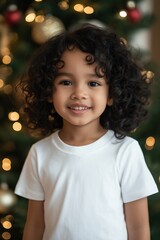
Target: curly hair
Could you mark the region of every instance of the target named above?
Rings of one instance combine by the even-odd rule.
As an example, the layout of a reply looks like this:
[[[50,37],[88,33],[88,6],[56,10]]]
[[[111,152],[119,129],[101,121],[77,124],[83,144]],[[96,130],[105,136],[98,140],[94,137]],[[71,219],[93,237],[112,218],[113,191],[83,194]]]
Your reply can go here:
[[[100,124],[106,129],[110,129],[114,131],[117,138],[122,138],[138,127],[141,122],[146,118],[148,110],[146,106],[149,104],[150,90],[146,74],[141,74],[144,70],[136,60],[131,51],[121,38],[116,35],[111,29],[98,27],[90,24],[84,24],[83,26],[69,30],[53,37],[37,49],[30,61],[25,71],[20,80],[20,86],[24,94],[25,100],[25,104],[23,109],[28,128],[34,130],[38,130],[42,137],[51,133],[57,129],[61,129],[63,125],[63,121],[60,115],[53,111],[53,104],[48,100],[52,97],[53,91],[53,84],[57,69],[57,64],[60,60],[63,53],[72,46],[84,52],[92,55],[97,65],[97,69],[103,69],[103,72],[109,84],[110,96],[113,100],[113,106],[106,106],[106,109],[100,117]],[[99,74],[97,70],[97,75]]]

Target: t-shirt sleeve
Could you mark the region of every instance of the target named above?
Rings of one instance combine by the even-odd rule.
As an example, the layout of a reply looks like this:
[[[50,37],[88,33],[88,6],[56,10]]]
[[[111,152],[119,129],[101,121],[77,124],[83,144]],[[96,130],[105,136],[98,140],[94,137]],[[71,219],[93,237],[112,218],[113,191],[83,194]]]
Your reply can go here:
[[[124,150],[125,154],[120,154],[121,156],[119,168],[120,172],[120,181],[122,192],[122,198],[124,203],[125,203],[137,200],[148,196],[154,194],[158,192],[158,189],[156,184],[151,173],[148,168],[144,158],[144,156],[140,147],[137,141],[135,141],[128,145]]]
[[[30,150],[27,157],[23,167],[18,181],[15,188],[15,194],[19,195],[28,199],[37,200],[44,200],[44,193],[39,176],[38,169],[38,161],[35,149],[33,144]]]

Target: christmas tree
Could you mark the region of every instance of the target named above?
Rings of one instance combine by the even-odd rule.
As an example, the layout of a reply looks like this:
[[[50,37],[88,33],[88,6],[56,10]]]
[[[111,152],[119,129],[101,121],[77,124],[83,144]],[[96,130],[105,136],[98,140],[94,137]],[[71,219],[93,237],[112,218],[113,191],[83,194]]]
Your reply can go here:
[[[0,3],[0,95],[0,159],[1,163],[0,184],[0,220],[1,218],[0,233],[1,239],[22,239],[22,232],[26,215],[27,207],[27,200],[16,197],[13,192],[27,154],[30,147],[38,138],[31,137],[23,125],[20,115],[20,106],[19,102],[22,101],[21,92],[14,92],[20,75],[23,71],[25,66],[35,49],[45,42],[50,37],[69,28],[78,22],[88,22],[102,26],[110,26],[122,37],[127,41],[130,41],[133,35],[137,30],[147,28],[152,25],[155,17],[151,14],[143,13],[140,8],[141,0],[128,1],[110,0],[85,0],[81,1],[71,0],[28,0],[24,1],[12,0],[1,0]],[[156,128],[158,127],[159,109],[158,94],[159,88],[155,78],[153,86],[152,101],[148,120],[135,132],[131,134],[139,141],[144,153],[148,165],[158,185],[159,177],[159,144],[157,140],[160,135],[160,130]],[[158,200],[158,194],[149,198],[149,203],[151,230],[152,240],[159,239],[160,230],[159,225],[160,203]],[[153,76],[153,72],[157,72],[156,66],[151,60],[146,52],[143,52],[146,69],[149,83]]]

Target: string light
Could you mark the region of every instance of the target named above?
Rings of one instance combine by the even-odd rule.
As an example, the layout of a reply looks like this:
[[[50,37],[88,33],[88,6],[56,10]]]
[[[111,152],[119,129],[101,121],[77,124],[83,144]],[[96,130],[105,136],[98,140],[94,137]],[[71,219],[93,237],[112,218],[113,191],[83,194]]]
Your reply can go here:
[[[152,150],[155,144],[155,138],[151,136],[146,139],[145,148],[148,150]]]
[[[12,223],[10,221],[6,220],[2,223],[2,226],[6,229],[10,229],[12,227]]]
[[[4,84],[4,82],[1,78],[0,80],[0,88],[3,88]]]
[[[11,165],[7,163],[6,163],[2,165],[2,169],[5,171],[10,171],[11,169]]]
[[[19,122],[15,122],[15,124],[14,122],[12,126],[14,131],[18,131],[17,132],[22,130],[22,124]]]
[[[36,16],[35,13],[31,13],[29,14],[25,17],[25,21],[28,22],[33,22]]]
[[[19,118],[20,117],[18,112],[14,111],[15,112],[10,112],[8,115],[9,120],[13,121],[17,121]]]
[[[1,223],[3,227],[3,228],[8,229],[10,229],[12,226],[12,222],[14,221],[14,217],[11,215],[6,215],[5,217],[1,219]]]
[[[45,18],[45,16],[43,15],[38,15],[37,17],[36,15],[35,21],[36,23],[40,23],[44,22]]]
[[[9,55],[4,55],[6,56],[3,56],[2,60],[3,64],[7,64],[6,65],[10,64],[12,59],[11,58]]]
[[[34,20],[36,16],[36,15],[33,9],[29,9],[26,14],[25,21],[29,23],[34,21]]]
[[[93,14],[94,12],[94,11],[93,7],[89,6],[84,7],[82,4],[75,4],[74,6],[74,10],[78,12],[84,12],[86,14]]]
[[[8,115],[9,120],[11,121],[15,121],[12,126],[13,130],[16,131],[21,131],[22,127],[22,124],[20,122],[16,122],[19,120],[20,116],[18,112],[14,111],[15,112],[10,112]]]
[[[74,6],[74,10],[78,12],[83,12],[84,8],[85,7],[81,4],[75,4]]]
[[[119,13],[120,18],[126,18],[127,16],[127,12],[125,10],[121,10]]]
[[[7,240],[11,239],[11,234],[8,232],[3,232],[2,237],[3,239]]]
[[[58,6],[59,6],[61,10],[67,10],[69,7],[69,5],[67,1],[62,1],[60,2],[59,2]]]
[[[94,11],[93,7],[89,6],[87,6],[84,8],[84,12],[87,14],[93,14],[94,12]]]
[[[11,160],[8,158],[4,158],[2,161],[2,169],[6,171],[10,171],[11,169]]]

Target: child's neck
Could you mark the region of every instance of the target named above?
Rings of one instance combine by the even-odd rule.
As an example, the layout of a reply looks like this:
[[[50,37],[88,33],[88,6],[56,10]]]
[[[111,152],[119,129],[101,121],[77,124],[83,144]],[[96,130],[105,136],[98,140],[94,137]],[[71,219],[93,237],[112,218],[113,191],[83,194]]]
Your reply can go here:
[[[106,130],[101,127],[100,127],[97,129],[92,129],[89,131],[84,128],[76,127],[72,131],[64,127],[64,128],[61,129],[59,133],[59,137],[60,137],[62,141],[69,145],[76,146],[81,146],[89,144],[94,142],[104,135],[106,132]]]

